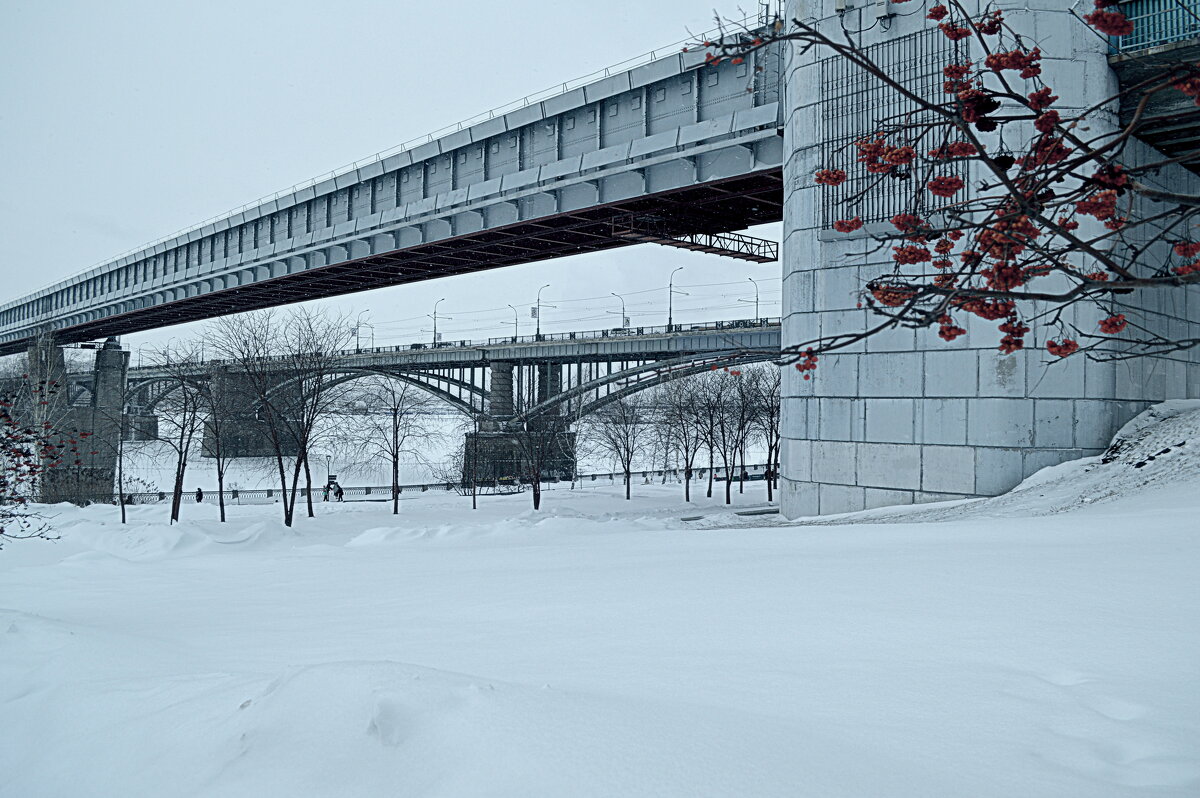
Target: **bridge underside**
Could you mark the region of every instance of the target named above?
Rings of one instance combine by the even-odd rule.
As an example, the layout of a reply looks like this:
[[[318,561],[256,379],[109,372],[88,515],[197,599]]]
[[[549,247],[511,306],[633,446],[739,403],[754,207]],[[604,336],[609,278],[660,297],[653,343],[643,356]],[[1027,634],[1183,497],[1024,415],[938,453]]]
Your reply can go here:
[[[637,244],[627,236],[627,221],[631,215],[653,217],[660,229],[679,235],[729,232],[782,219],[783,193],[781,169],[769,169],[722,180],[561,213],[357,259],[104,318],[55,331],[56,341],[67,343],[121,335],[262,308],[602,250]],[[0,355],[20,351],[26,342],[16,341],[0,347]]]

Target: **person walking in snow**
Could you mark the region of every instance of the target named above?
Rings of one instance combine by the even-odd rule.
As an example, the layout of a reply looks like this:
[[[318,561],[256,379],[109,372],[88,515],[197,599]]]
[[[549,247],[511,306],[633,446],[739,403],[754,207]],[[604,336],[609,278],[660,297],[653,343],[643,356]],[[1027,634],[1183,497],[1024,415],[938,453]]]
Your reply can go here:
[[[335,484],[335,497],[337,502],[342,502],[344,499],[344,493],[343,489],[339,484]]]
[[[202,503],[203,499],[203,493],[202,489],[198,488],[195,495],[195,501],[198,503]]]

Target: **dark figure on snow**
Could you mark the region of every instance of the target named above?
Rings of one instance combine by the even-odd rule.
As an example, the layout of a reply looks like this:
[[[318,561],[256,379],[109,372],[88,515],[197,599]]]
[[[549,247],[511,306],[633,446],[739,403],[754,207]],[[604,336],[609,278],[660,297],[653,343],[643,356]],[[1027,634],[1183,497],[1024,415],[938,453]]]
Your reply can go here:
[[[322,501],[327,503],[329,499],[330,487],[327,483],[323,488],[322,495]]]
[[[195,501],[200,504],[204,498],[202,489],[198,488],[195,495]]]
[[[335,497],[337,502],[342,502],[344,499],[344,492],[343,488],[339,485],[335,485]]]

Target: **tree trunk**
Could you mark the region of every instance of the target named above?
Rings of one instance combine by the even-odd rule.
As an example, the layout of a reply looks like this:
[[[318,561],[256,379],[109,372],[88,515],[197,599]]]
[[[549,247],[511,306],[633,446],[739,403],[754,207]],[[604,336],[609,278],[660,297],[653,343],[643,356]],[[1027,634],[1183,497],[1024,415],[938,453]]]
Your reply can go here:
[[[630,470],[626,469],[625,472],[625,487],[626,499],[628,502],[631,498],[631,486],[632,476]]]
[[[225,524],[226,520],[226,514],[224,496],[224,466],[220,455],[218,452],[217,459],[218,501],[219,506],[220,522]]]
[[[172,495],[171,518],[172,523],[178,522],[180,518],[181,503],[185,471],[186,466],[181,457],[177,463]]]
[[[540,474],[535,474],[532,487],[533,491],[533,507],[536,511],[540,509],[541,494],[540,481]]]
[[[725,476],[725,504],[731,505],[732,483],[732,471],[730,465],[730,459],[734,460],[734,467],[736,467],[736,450],[730,458],[726,450],[722,450],[722,466]]]
[[[744,495],[744,486],[746,474],[746,452],[744,446],[741,450],[741,467],[739,475],[739,493]]]
[[[393,514],[398,516],[399,498],[399,482],[398,478],[399,468],[399,452],[394,452],[392,458],[392,467],[391,471],[392,479],[392,492]]]
[[[708,467],[708,475],[707,498],[711,499],[713,494],[713,487],[714,475],[713,471],[714,461],[714,455],[712,449],[709,450]]]
[[[768,445],[767,462],[767,472],[766,477],[768,500],[769,503],[773,501],[773,482],[774,478],[773,467],[773,456],[771,447]]]
[[[117,480],[118,498],[120,507],[121,523],[126,525],[127,521],[125,498],[126,497],[123,475],[123,447],[118,443],[117,466]]]
[[[312,483],[310,465],[307,456],[304,459],[304,469],[306,484],[306,490],[307,512],[309,518],[315,517],[312,495]]]
[[[303,448],[294,466],[291,481],[290,493],[285,484],[285,492],[283,498],[284,503],[286,506],[285,511],[286,515],[289,520],[287,525],[291,526],[291,522],[294,518],[294,509],[296,501],[299,478],[303,466],[304,458]]]
[[[690,467],[685,468],[684,482],[685,486],[685,502],[690,503],[690,490],[691,470]]]

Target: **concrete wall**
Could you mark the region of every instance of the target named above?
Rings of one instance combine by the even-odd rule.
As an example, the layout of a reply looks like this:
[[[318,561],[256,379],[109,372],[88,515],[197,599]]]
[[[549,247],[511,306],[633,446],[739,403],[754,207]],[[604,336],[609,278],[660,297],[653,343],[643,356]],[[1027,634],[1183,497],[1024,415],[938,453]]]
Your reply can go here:
[[[823,359],[812,381],[803,381],[794,369],[785,370],[783,410],[782,507],[788,517],[844,512],[886,505],[1002,493],[1042,467],[1102,451],[1117,428],[1152,400],[1200,395],[1200,370],[1195,353],[1119,364],[1094,363],[1079,356],[1051,363],[1043,348],[1049,331],[1036,329],[1026,337],[1027,350],[1006,357],[996,349],[1000,336],[994,323],[966,317],[958,320],[970,332],[948,344],[933,331],[893,331]],[[821,54],[791,51],[786,71],[784,269],[784,348],[824,335],[861,329],[875,317],[856,307],[856,293],[868,279],[892,271],[888,255],[869,251],[866,238],[832,234],[812,174],[824,165],[820,138],[828,131],[827,114],[842,112],[822,102]],[[1020,9],[1007,11],[1008,20],[1046,44],[1045,78],[1063,98],[1061,107],[1084,107],[1114,94],[1117,82],[1107,64],[1103,43],[1053,0],[1021,0]],[[1200,335],[1200,292],[1190,290],[1135,297],[1132,310],[1175,335]],[[890,18],[890,29],[875,25],[877,40],[907,36],[928,26],[921,13]],[[788,16],[817,17],[834,26],[833,0],[790,1]],[[867,28],[874,22],[875,4],[852,0],[847,25]],[[1164,182],[1196,192],[1195,177],[1181,170],[1163,174]],[[1083,329],[1095,329],[1094,311],[1083,309],[1071,318]],[[862,134],[871,124],[864,112]]]

